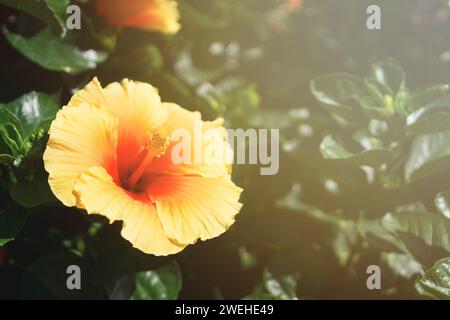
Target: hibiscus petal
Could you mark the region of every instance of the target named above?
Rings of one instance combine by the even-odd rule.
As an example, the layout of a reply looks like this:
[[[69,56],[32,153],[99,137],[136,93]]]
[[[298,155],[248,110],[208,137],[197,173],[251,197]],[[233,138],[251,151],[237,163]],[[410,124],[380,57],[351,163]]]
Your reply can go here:
[[[96,77],[88,83],[84,88],[76,92],[69,101],[68,106],[72,106],[75,107],[84,104],[89,104],[93,106],[100,107],[106,104],[106,98],[104,95],[103,89],[100,83]]]
[[[153,205],[146,196],[138,198],[138,197],[130,194],[115,183],[110,175],[101,167],[91,168],[81,175],[75,186],[74,191],[80,202],[89,213],[94,214],[100,214],[108,217],[111,222],[119,220],[123,220],[122,236],[133,244],[133,246],[146,253],[158,255],[166,255],[176,253],[182,250],[185,246],[172,241],[167,236],[162,228],[161,223]]]
[[[162,104],[156,88],[146,83],[124,79],[121,84],[114,82],[103,88],[97,78],[95,78],[72,97],[68,105],[76,107],[77,105],[88,104],[103,108],[117,116],[119,120],[120,131],[124,131],[129,134],[131,130],[147,134],[153,130],[162,126],[167,119],[167,112],[166,107]]]
[[[90,105],[84,104],[76,108],[70,107],[65,107],[59,111],[50,128],[50,137],[44,155],[45,168],[49,174],[49,184],[54,194],[67,206],[72,206],[76,204],[76,199],[72,193],[75,182],[81,173],[90,167],[95,166],[102,166],[106,168],[114,175],[116,167],[115,152],[118,138],[117,131],[117,119],[111,114]]]
[[[198,239],[205,240],[218,236],[227,230],[234,222],[235,216],[239,211],[242,205],[238,202],[242,189],[236,186],[228,176],[216,178],[207,178],[199,176],[188,176],[165,175],[161,176],[149,176],[147,192],[156,206],[156,210],[166,234],[172,239],[176,239],[179,243],[192,244]]]
[[[172,153],[177,144],[183,142],[180,140],[175,140],[172,135],[171,143],[162,157],[154,159],[147,171],[149,173],[162,173],[186,175],[190,174],[200,175],[206,177],[216,177],[228,175],[230,170],[230,165],[227,161],[227,157],[232,157],[232,150],[228,144],[226,131],[222,125],[224,120],[218,119],[215,121],[202,121],[200,112],[191,112],[173,103],[163,103],[166,107],[168,111],[168,117],[166,126],[171,133],[183,128],[189,134],[191,142],[190,147],[191,156],[188,163],[177,164],[172,158]],[[221,150],[222,152],[213,153],[209,158],[209,162],[204,161],[203,155],[209,150]],[[213,134],[211,139],[203,139],[203,134],[207,131]],[[201,157],[198,162],[195,158],[195,152],[201,152]],[[200,143],[195,143],[196,139],[200,139]]]
[[[119,170],[124,181],[131,172],[127,172],[133,167],[132,165],[135,160],[149,141],[150,134],[163,125],[167,118],[167,111],[162,105],[156,89],[148,84],[124,80],[121,85],[114,83],[109,84],[104,90],[110,102],[109,107],[119,118],[119,140],[117,152],[118,156]]]
[[[119,170],[122,179],[126,179],[134,161],[149,141],[150,134],[161,127],[166,122],[168,114],[166,106],[162,104],[156,88],[148,84],[124,79],[121,84],[115,82],[110,84],[103,88],[97,78],[94,78],[85,88],[77,92],[69,102],[69,106],[77,106],[84,103],[89,103],[114,114],[119,119],[118,130],[118,140],[117,155]]]

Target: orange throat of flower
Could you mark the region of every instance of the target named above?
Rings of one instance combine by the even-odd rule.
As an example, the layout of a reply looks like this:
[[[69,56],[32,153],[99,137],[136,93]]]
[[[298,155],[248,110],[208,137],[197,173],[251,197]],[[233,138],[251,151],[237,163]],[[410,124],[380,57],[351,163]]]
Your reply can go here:
[[[161,132],[149,135],[151,136],[147,144],[142,151],[138,156],[128,176],[123,183],[125,188],[131,191],[138,191],[139,187],[139,182],[141,178],[155,157],[161,157],[165,152],[169,144],[169,137]]]

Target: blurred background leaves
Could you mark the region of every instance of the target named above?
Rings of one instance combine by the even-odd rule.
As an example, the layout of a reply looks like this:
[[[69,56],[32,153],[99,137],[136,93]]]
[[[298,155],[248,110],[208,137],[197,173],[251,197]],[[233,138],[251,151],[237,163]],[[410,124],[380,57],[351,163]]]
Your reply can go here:
[[[0,245],[0,298],[218,299],[411,298],[449,298],[449,241],[450,139],[449,92],[450,9],[447,1],[281,0],[178,1],[182,28],[176,36],[110,26],[95,13],[95,1],[18,1],[0,0],[0,71]],[[232,228],[221,237],[193,245],[175,256],[166,258],[144,255],[120,237],[120,223],[110,224],[99,216],[87,216],[81,210],[62,207],[51,194],[42,161],[49,123],[73,93],[95,76],[105,83],[126,78],[148,82],[159,88],[163,101],[173,101],[188,108],[201,111],[205,119],[224,117],[229,128],[279,128],[281,132],[280,172],[275,176],[261,176],[257,165],[234,165],[233,178],[244,189],[242,210]],[[71,292],[65,289],[66,269],[69,264],[81,265],[86,290]],[[366,27],[366,7],[377,3],[382,9],[382,30],[369,31]],[[65,23],[67,4],[79,4],[82,13],[81,30],[68,30]],[[366,268],[375,263],[382,269],[382,290],[368,290]]]

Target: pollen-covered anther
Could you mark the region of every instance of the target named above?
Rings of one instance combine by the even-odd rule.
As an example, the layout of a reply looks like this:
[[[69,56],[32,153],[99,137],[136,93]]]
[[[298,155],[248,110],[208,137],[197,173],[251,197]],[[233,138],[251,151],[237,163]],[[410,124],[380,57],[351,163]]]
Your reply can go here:
[[[168,136],[161,132],[157,132],[159,133],[152,134],[150,138],[146,148],[148,152],[154,155],[154,157],[160,157],[164,154],[168,147],[170,142]]]

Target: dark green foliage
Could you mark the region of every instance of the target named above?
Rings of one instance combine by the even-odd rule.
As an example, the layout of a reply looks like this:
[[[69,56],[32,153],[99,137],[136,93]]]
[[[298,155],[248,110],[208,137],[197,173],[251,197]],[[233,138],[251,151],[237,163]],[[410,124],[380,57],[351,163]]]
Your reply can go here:
[[[95,1],[70,1],[0,0],[0,71],[0,254],[5,253],[4,265],[0,258],[0,298],[99,299],[222,299],[332,299],[426,298],[449,299],[450,213],[450,103],[449,87],[450,9],[446,1],[374,0],[305,0],[303,10],[280,15],[280,0],[179,0],[182,30],[175,36],[109,26],[95,14]],[[157,257],[143,254],[120,236],[121,224],[62,205],[52,195],[42,161],[49,126],[59,108],[67,103],[72,94],[96,75],[105,84],[127,78],[148,82],[157,87],[162,98],[201,112],[205,119],[223,117],[228,128],[280,128],[280,171],[275,176],[260,176],[259,166],[235,165],[232,179],[245,190],[240,201],[245,204],[234,225],[222,237],[194,244],[173,257]],[[70,2],[82,6],[82,30],[66,30],[64,7]],[[84,291],[68,291],[65,286],[67,266],[74,264],[83,268]],[[383,30],[369,31],[365,26],[367,5],[379,3],[383,11]],[[382,290],[367,290],[367,266],[377,264],[382,270]]]

